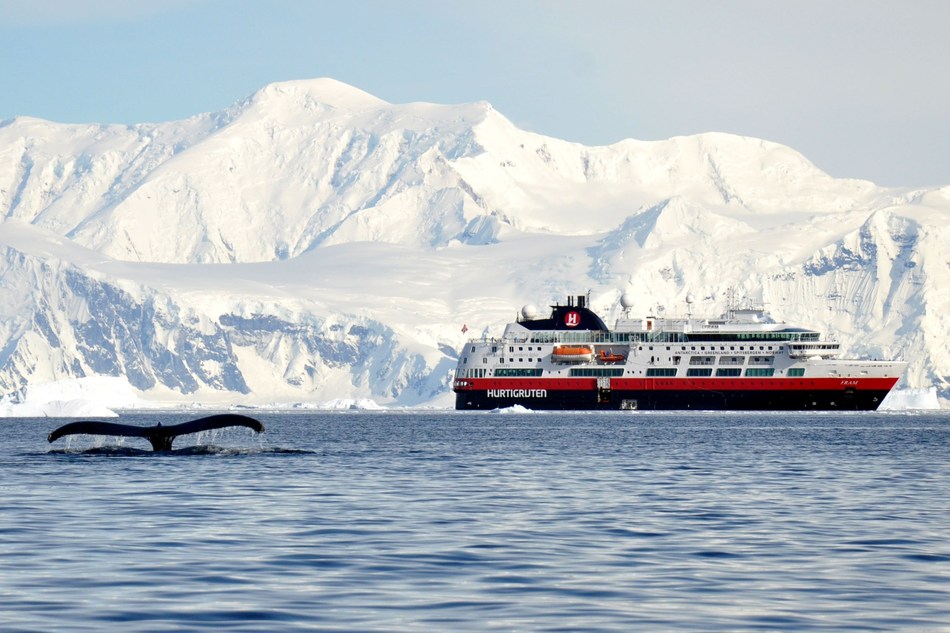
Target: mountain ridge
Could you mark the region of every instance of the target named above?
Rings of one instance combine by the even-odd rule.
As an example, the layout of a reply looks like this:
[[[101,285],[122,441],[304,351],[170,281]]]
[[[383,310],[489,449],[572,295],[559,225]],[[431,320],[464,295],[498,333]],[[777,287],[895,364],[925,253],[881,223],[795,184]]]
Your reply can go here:
[[[867,181],[834,179],[794,150],[766,140],[716,133],[590,147],[520,130],[489,104],[392,104],[330,78],[270,84],[222,112],[200,114],[183,121],[129,126],[56,124],[23,117],[0,127],[0,243],[9,293],[0,304],[0,392],[13,392],[30,383],[93,375],[132,375],[143,392],[240,401],[362,398],[407,405],[446,400],[454,350],[464,343],[463,324],[477,332],[495,333],[521,303],[544,304],[585,289],[608,319],[616,315],[620,291],[634,287],[644,306],[679,306],[690,289],[710,314],[721,309],[726,286],[772,304],[786,318],[841,333],[850,353],[908,357],[913,362],[902,385],[937,388],[943,398],[950,396],[950,354],[933,346],[947,334],[949,304],[939,291],[949,280],[940,250],[950,209],[950,188],[881,188]],[[116,303],[119,320],[106,316],[106,296]]]

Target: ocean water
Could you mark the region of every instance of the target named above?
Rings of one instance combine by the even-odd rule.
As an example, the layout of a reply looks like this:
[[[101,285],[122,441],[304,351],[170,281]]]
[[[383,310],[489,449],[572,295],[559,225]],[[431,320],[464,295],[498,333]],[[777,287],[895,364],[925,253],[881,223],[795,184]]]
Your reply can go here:
[[[146,441],[82,436],[47,444],[46,435],[66,419],[0,419],[0,631],[521,631],[950,630],[950,417],[946,414],[752,414],[349,412],[255,414],[268,428],[262,437],[241,428],[181,437],[171,453],[152,453]],[[133,424],[176,423],[196,415],[134,414],[119,420]]]

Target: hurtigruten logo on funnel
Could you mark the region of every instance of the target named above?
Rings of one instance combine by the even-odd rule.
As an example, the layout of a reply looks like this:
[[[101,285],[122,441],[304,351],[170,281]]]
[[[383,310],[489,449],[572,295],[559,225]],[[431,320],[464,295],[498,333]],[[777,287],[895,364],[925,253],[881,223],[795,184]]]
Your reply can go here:
[[[487,392],[487,397],[492,398],[547,398],[547,389],[489,389]]]
[[[566,326],[571,328],[576,327],[580,324],[580,316],[579,312],[573,310],[568,312],[564,316],[564,322]]]

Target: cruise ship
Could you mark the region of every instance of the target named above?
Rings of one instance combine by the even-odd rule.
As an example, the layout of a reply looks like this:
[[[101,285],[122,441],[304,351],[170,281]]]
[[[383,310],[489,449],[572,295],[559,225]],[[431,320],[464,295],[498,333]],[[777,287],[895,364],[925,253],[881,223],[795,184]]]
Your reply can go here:
[[[515,322],[509,323],[500,338],[485,337],[468,341],[460,355],[453,383],[457,410],[508,408],[517,405],[534,410],[875,410],[907,367],[904,361],[839,358],[839,343],[823,337],[821,332],[776,321],[761,306],[738,305],[731,297],[726,312],[718,318],[695,318],[689,308],[685,317],[629,316],[634,298],[627,292],[621,298],[622,314],[611,331],[589,307],[588,295],[570,296],[564,305],[553,305],[549,316],[540,318],[534,306],[524,306]],[[691,309],[692,296],[686,298]]]

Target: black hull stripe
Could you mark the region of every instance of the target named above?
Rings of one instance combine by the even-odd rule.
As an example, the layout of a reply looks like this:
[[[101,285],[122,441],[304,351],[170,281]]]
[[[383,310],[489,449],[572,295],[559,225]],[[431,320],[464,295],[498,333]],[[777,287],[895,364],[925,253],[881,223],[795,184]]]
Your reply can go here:
[[[768,391],[813,391],[824,390],[837,391],[847,389],[862,391],[889,391],[897,381],[899,377],[871,377],[849,378],[840,377],[772,378],[738,378],[610,378],[610,389],[617,391],[660,391],[665,390],[681,393],[691,391],[738,391],[742,392],[759,390]],[[455,392],[497,390],[530,390],[543,389],[549,392],[562,391],[595,391],[598,386],[598,378],[478,378],[474,379],[456,379]]]
[[[754,390],[704,391],[662,390],[628,391],[614,390],[604,393],[593,390],[532,390],[501,389],[497,390],[469,390],[456,392],[456,410],[488,410],[519,405],[531,410],[618,410],[622,409],[651,410],[825,410],[876,410],[890,389],[850,391],[812,390]]]

